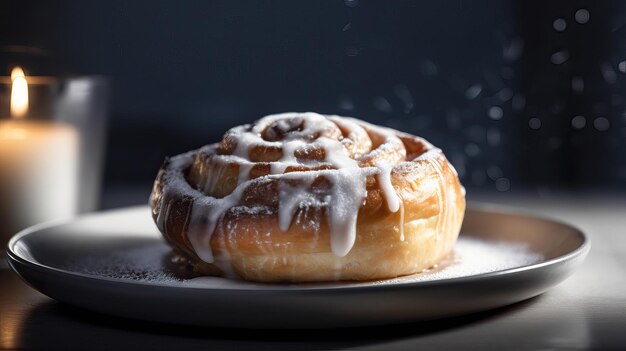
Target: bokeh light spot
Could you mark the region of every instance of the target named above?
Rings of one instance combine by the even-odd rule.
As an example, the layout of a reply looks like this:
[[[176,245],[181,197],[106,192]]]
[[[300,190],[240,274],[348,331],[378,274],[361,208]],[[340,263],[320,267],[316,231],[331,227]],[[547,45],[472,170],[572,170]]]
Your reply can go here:
[[[586,125],[586,118],[583,116],[577,115],[579,116],[576,116],[572,119],[571,124],[574,129],[583,129]]]
[[[465,147],[465,152],[468,156],[473,157],[478,156],[480,153],[480,149],[478,145],[474,143],[467,143]]]
[[[575,16],[575,20],[580,24],[584,24],[588,23],[590,18],[590,14],[588,10],[584,9],[580,9],[576,11]]]
[[[509,179],[505,177],[501,177],[495,181],[495,186],[497,190],[502,192],[509,191],[510,189],[510,181]]]
[[[551,62],[556,65],[559,65],[565,63],[569,58],[569,54],[567,51],[563,50],[555,53],[551,55]]]
[[[593,123],[594,128],[599,131],[605,131],[609,129],[610,125],[610,123],[608,119],[604,117],[599,117],[595,119]]]
[[[482,86],[478,84],[477,84],[469,87],[465,92],[465,96],[468,100],[472,100],[478,97],[482,91]]]
[[[488,115],[491,119],[496,120],[500,120],[503,116],[503,111],[501,107],[499,106],[491,106],[488,111]]]
[[[534,130],[537,130],[541,128],[542,123],[540,119],[536,117],[532,117],[534,118],[530,118],[528,122],[530,128]]]
[[[553,28],[557,31],[559,32],[563,32],[567,27],[567,25],[566,21],[562,18],[557,18],[559,19],[554,20],[553,24]]]

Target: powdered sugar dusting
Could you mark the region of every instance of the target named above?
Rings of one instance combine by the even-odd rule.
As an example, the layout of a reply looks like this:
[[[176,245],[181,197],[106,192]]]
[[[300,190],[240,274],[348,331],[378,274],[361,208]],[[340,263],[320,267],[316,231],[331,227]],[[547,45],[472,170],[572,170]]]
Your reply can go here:
[[[59,268],[74,272],[98,277],[165,284],[179,283],[183,280],[167,269],[163,262],[168,259],[170,252],[169,248],[159,245],[152,244],[139,247],[119,250],[106,254],[100,252],[87,254],[83,256],[75,257],[71,259]]]
[[[118,247],[113,253],[94,253],[72,258],[69,262],[60,266],[59,268],[96,277],[117,279],[159,285],[171,285],[183,287],[194,287],[212,289],[287,289],[332,288],[415,283],[473,276],[521,267],[538,263],[545,259],[542,255],[529,249],[525,244],[487,241],[461,235],[455,247],[453,255],[443,261],[440,266],[419,274],[391,279],[368,282],[342,282],[291,284],[266,284],[216,277],[201,277],[189,279],[180,276],[171,268],[169,247],[157,241],[133,248]]]
[[[545,258],[541,254],[531,251],[525,244],[505,243],[497,243],[475,239],[470,237],[460,236],[455,247],[453,255],[446,259],[442,264],[448,266],[440,268],[436,267],[426,272],[409,276],[377,282],[378,284],[401,283],[408,283],[438,280],[465,277],[510,269],[535,264],[540,262]]]

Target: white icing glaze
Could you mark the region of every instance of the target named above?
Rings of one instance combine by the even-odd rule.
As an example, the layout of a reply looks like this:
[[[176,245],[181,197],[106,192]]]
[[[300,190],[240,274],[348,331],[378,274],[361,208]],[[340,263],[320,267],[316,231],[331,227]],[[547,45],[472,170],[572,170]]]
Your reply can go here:
[[[282,173],[288,165],[299,163],[295,155],[295,150],[309,146],[323,148],[325,156],[324,161],[337,169],[333,172],[325,172],[325,177],[331,181],[332,185],[328,206],[329,210],[328,217],[331,241],[331,250],[337,256],[342,257],[349,253],[356,239],[356,226],[359,209],[363,202],[366,195],[365,180],[367,171],[359,167],[358,162],[349,156],[342,142],[326,137],[320,137],[308,145],[302,138],[301,134],[308,136],[333,127],[333,123],[328,118],[316,114],[308,113],[297,116],[303,119],[303,126],[302,131],[287,136],[282,148],[282,157],[278,165],[272,164],[272,174]],[[308,190],[312,180],[310,179],[296,186],[289,186],[283,185],[279,197],[279,226],[282,231],[287,231],[297,210],[309,206],[320,206],[316,195]],[[393,212],[397,211],[399,207],[399,200],[391,184],[390,176],[391,166],[383,165],[377,172],[383,174],[382,178],[385,185],[383,190]],[[252,130],[260,134],[267,126],[278,118],[284,118],[284,114],[262,118]],[[355,137],[358,130],[362,130],[357,124],[351,121],[347,121],[341,126],[349,131],[348,138]],[[249,148],[255,145],[245,145]],[[390,135],[386,139],[393,139]],[[297,176],[302,177],[302,173]]]
[[[310,208],[326,207],[330,234],[331,250],[338,258],[348,254],[355,242],[358,213],[367,195],[366,180],[368,176],[376,176],[389,210],[393,212],[401,211],[399,224],[400,238],[404,241],[404,207],[392,184],[392,164],[402,160],[407,156],[402,142],[391,130],[352,119],[335,116],[326,117],[315,113],[287,113],[263,117],[252,126],[248,125],[233,128],[228,133],[237,143],[232,155],[213,155],[212,162],[216,161],[218,165],[214,172],[209,174],[200,191],[189,187],[181,170],[174,187],[184,187],[186,193],[193,201],[190,222],[203,224],[191,226],[202,230],[189,231],[188,237],[198,257],[207,262],[215,264],[226,273],[233,268],[224,266],[223,262],[228,261],[228,257],[214,257],[210,243],[214,231],[223,229],[218,225],[226,211],[238,205],[245,189],[252,183],[279,178],[278,211],[279,227],[283,232],[288,230],[296,215]],[[250,161],[250,151],[257,146],[281,148],[282,154],[278,161],[270,162],[271,174],[250,181],[250,172],[255,163]],[[232,193],[222,198],[207,197],[206,192],[214,187],[229,163],[239,164],[238,184]],[[267,141],[262,138],[263,131],[274,123],[276,127],[287,131],[290,126],[288,118],[301,118],[302,127],[285,134],[281,141]],[[296,151],[308,150],[324,150],[324,160],[304,160],[296,157]],[[324,192],[312,191],[311,186],[316,177],[324,177],[331,183],[330,188]],[[384,136],[384,141],[373,150],[367,131],[361,125]],[[312,168],[330,166],[335,169],[284,173],[289,166]],[[323,133],[334,130],[338,125],[345,136],[337,140],[324,136]],[[359,163],[381,157],[382,162],[377,162],[375,167],[361,167]],[[346,149],[356,140],[363,142],[351,157]],[[190,153],[174,158],[171,162],[189,163]],[[160,211],[158,221],[169,212],[170,203],[162,203],[166,208]],[[394,155],[395,159],[388,158],[387,153]],[[437,172],[441,172],[435,159]],[[162,196],[166,198],[168,187]]]

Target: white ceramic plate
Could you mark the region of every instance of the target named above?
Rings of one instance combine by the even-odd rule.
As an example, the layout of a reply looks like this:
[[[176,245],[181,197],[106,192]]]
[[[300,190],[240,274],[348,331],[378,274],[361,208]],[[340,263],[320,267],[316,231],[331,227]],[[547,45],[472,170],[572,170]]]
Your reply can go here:
[[[536,296],[565,279],[583,260],[589,248],[589,243],[583,234],[573,227],[549,220],[504,211],[496,207],[467,210],[463,229],[453,256],[432,271],[412,276],[373,282],[276,285],[248,283],[217,278],[182,278],[175,266],[170,263],[170,252],[154,225],[147,207],[138,207],[93,214],[62,224],[37,226],[23,231],[12,238],[7,248],[9,264],[31,286],[56,300],[87,309],[113,315],[161,322],[209,326],[259,328],[330,328],[388,324],[455,316],[503,306]]]

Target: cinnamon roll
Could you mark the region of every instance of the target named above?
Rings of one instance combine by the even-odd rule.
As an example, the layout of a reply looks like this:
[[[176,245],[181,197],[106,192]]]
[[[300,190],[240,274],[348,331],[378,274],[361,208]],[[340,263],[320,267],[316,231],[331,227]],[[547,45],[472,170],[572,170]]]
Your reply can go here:
[[[222,141],[166,160],[159,172],[150,199],[153,217],[158,228],[181,260],[192,266],[196,272],[262,282],[300,282],[381,279],[416,273],[433,266],[450,252],[458,236],[465,209],[464,191],[452,166],[440,150],[421,138],[352,118],[306,113],[285,113],[264,117],[252,124],[235,127],[227,131]]]

